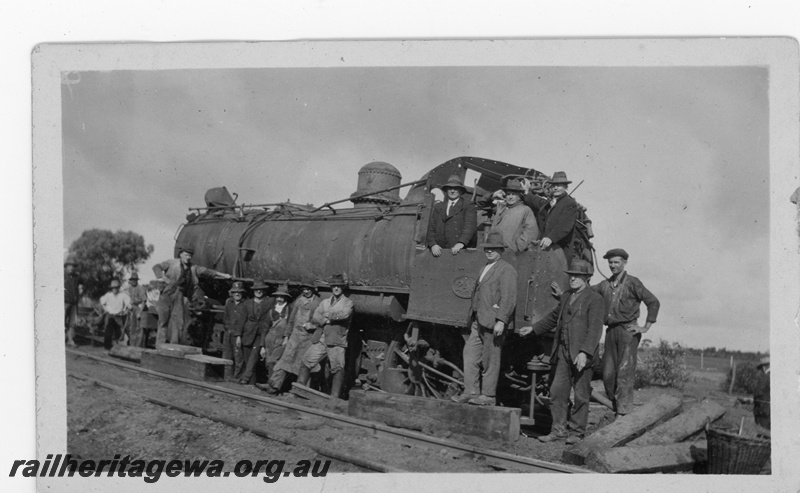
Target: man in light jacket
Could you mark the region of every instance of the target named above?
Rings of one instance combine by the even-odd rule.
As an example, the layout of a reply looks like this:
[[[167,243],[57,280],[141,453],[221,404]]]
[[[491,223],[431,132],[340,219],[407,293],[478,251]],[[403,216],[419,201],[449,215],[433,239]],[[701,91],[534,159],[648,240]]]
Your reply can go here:
[[[479,273],[470,309],[470,332],[463,350],[465,385],[464,394],[450,398],[457,402],[466,402],[476,405],[496,405],[496,389],[500,371],[500,360],[502,348],[507,330],[513,330],[513,325],[517,294],[517,274],[514,268],[500,257],[506,248],[500,233],[492,232],[488,237],[486,243],[479,245],[484,248],[487,263]]]

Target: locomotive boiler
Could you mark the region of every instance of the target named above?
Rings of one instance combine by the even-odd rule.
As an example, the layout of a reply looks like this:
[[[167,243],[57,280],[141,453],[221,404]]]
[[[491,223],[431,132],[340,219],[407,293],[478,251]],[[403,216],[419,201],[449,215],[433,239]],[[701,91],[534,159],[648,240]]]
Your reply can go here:
[[[545,176],[535,170],[483,158],[459,157],[437,166],[416,181],[403,184],[400,172],[389,163],[375,162],[363,166],[358,174],[357,190],[348,198],[316,207],[289,203],[239,205],[224,187],[207,191],[204,207],[194,208],[177,235],[175,249],[190,245],[194,250],[193,262],[247,280],[262,279],[273,287],[283,283],[296,288],[300,283],[317,282],[323,292],[328,288],[321,281],[338,272],[346,276],[355,310],[348,344],[349,382],[359,381],[385,390],[443,398],[458,392],[461,381],[461,356],[468,325],[470,301],[478,273],[486,261],[482,249],[464,248],[459,254],[434,257],[426,246],[429,216],[435,201],[434,190],[441,187],[451,175],[470,176],[465,199],[479,202],[501,187],[502,180],[512,176],[525,176],[541,181]],[[534,323],[557,305],[549,284],[554,281],[567,288],[565,256],[558,247],[545,250],[534,248],[524,252],[505,251],[504,257],[518,272],[518,297],[514,323],[518,327]],[[478,210],[478,244],[488,234],[492,209],[490,200]],[[204,281],[202,287],[210,295],[224,300],[228,287],[224,281]],[[527,356],[547,351],[539,339],[536,347],[526,347]],[[352,208],[334,208],[338,203],[352,202]],[[512,336],[507,346],[519,348]],[[408,189],[403,199],[399,192]]]

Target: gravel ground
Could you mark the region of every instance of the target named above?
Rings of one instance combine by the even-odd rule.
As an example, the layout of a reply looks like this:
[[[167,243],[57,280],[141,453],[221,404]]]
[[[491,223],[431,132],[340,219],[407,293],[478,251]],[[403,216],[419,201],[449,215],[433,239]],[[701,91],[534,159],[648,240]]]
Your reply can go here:
[[[454,453],[443,448],[417,446],[374,436],[367,431],[340,424],[327,418],[304,415],[297,411],[267,406],[118,368],[67,353],[67,370],[180,405],[200,409],[218,416],[285,436],[297,444],[291,445],[263,438],[246,431],[149,403],[134,394],[112,391],[75,378],[68,378],[68,449],[71,454],[85,458],[109,458],[117,454],[141,458],[225,460],[227,469],[241,459],[255,460],[282,459],[291,464],[301,460],[325,459],[304,444],[316,444],[405,470],[416,472],[518,472],[499,465],[482,456],[469,453]],[[641,404],[663,393],[683,398],[685,408],[704,398],[714,399],[729,409],[718,425],[736,428],[744,417],[746,430],[753,423],[752,410],[718,389],[720,375],[708,372],[695,373],[684,389],[645,388],[636,391],[636,403]],[[548,432],[547,428],[522,428],[523,435],[515,442],[491,441],[475,437],[433,430],[430,434],[478,447],[559,463],[566,445],[562,443],[540,444],[535,437]],[[591,404],[589,434],[613,421],[613,413],[601,405]],[[279,398],[332,412],[346,412],[341,404],[318,404],[288,395]],[[362,472],[367,470],[348,463],[333,461],[329,472]],[[239,391],[265,395],[253,387],[227,384],[222,385]],[[105,352],[97,348],[82,347],[90,353],[105,356]]]

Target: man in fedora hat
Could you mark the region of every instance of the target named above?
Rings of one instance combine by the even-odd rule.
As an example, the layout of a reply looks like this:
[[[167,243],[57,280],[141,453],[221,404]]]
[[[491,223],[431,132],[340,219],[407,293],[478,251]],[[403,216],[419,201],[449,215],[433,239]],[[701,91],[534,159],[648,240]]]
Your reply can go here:
[[[77,263],[73,257],[68,257],[64,264],[64,287],[65,309],[65,322],[66,344],[71,347],[76,347],[74,340],[75,328],[77,324],[78,308],[78,304],[83,293],[83,286],[77,272],[76,274]]]
[[[129,297],[132,307],[126,324],[128,333],[130,338],[129,345],[137,347],[145,347],[140,324],[140,318],[147,301],[147,289],[143,286],[139,285],[139,277],[137,272],[133,272],[129,278],[127,284],[123,290]]]
[[[519,336],[538,335],[555,331],[550,361],[555,367],[550,387],[552,422],[551,433],[538,439],[545,443],[563,439],[569,444],[577,443],[583,438],[588,423],[589,401],[591,393],[592,363],[597,354],[603,326],[603,298],[589,287],[589,280],[593,273],[593,266],[587,261],[574,259],[566,272],[569,276],[570,289],[561,295],[559,305],[547,315],[532,326],[522,327],[519,331]],[[569,413],[570,390],[574,390],[574,403]]]
[[[157,264],[153,268],[156,278],[165,280],[165,285],[160,294],[157,307],[158,318],[157,345],[165,343],[168,337],[170,342],[178,345],[186,340],[185,327],[188,317],[188,300],[193,298],[199,288],[198,283],[199,277],[207,277],[219,279],[231,279],[230,275],[200,266],[192,265],[191,261],[194,251],[191,247],[185,246],[180,249],[179,259],[170,259]]]
[[[661,302],[643,285],[639,279],[628,274],[625,269],[629,255],[624,249],[615,248],[608,251],[602,258],[607,259],[612,276],[591,288],[603,297],[605,305],[604,322],[607,327],[604,345],[603,368],[603,378],[606,395],[613,403],[617,415],[624,415],[632,410],[638,347],[643,333],[647,332],[656,321]],[[646,323],[643,327],[638,326],[641,302],[647,307]]]
[[[474,246],[477,228],[477,212],[475,206],[463,197],[466,190],[459,175],[451,175],[446,184],[441,187],[446,196],[445,201],[436,203],[433,208],[430,216],[427,237],[427,245],[431,250],[432,256],[440,257],[443,248],[450,249],[453,255],[457,254],[462,248]]]
[[[275,366],[268,384],[258,387],[272,394],[280,393],[289,374],[299,375],[302,365],[301,359],[312,343],[314,325],[312,324],[311,319],[321,300],[312,282],[304,281],[301,285],[301,295],[293,302],[288,324],[291,332],[285,343],[283,354]]]
[[[511,251],[523,251],[528,250],[530,244],[539,238],[539,231],[535,216],[530,208],[524,205],[523,198],[525,191],[519,179],[508,179],[502,188],[503,201],[497,205],[497,210],[492,219],[491,232],[498,232],[502,235],[503,241]]]
[[[126,293],[120,292],[120,282],[115,279],[110,282],[110,291],[103,295],[99,301],[104,313],[104,346],[106,350],[110,350],[112,346],[118,343],[122,335],[122,329],[124,328],[126,319],[131,309],[131,302],[129,297]]]
[[[241,378],[244,366],[241,344],[237,345],[236,340],[238,336],[240,342],[247,316],[247,305],[244,303],[246,290],[242,281],[235,281],[229,292],[230,297],[226,300],[224,308],[223,324],[224,328],[223,337],[223,358],[233,361],[233,365],[226,365],[225,370],[225,377],[226,381],[234,381]]]
[[[272,376],[274,367],[282,355],[290,333],[290,329],[288,324],[288,320],[290,313],[290,304],[291,296],[288,291],[288,285],[285,284],[278,287],[278,289],[271,295],[274,300],[269,314],[270,320],[270,327],[264,337],[260,355],[264,358],[268,376]]]
[[[771,422],[770,415],[770,356],[765,356],[760,359],[758,366],[756,366],[757,372],[753,398],[753,412],[755,421],[757,425],[770,431]],[[766,431],[760,434],[767,435]]]
[[[484,250],[487,262],[479,273],[470,308],[470,331],[463,350],[465,392],[461,395],[450,398],[457,402],[466,402],[477,405],[496,405],[496,389],[500,371],[500,359],[505,336],[508,330],[513,330],[513,324],[517,293],[517,274],[514,268],[501,257],[506,247],[499,232],[491,232],[485,243],[480,245]]]
[[[540,249],[546,249],[554,245],[562,249],[566,258],[567,265],[569,265],[575,253],[572,246],[572,241],[576,223],[580,212],[580,208],[576,201],[567,194],[568,185],[572,183],[568,180],[565,172],[558,170],[548,182],[550,186],[550,197],[544,197],[531,193],[532,185],[529,180],[521,180],[521,187],[525,190],[524,201],[536,214],[541,238],[539,242]]]
[[[343,386],[346,366],[345,356],[349,327],[353,312],[353,302],[343,293],[347,283],[342,274],[336,274],[328,280],[332,295],[321,302],[315,310],[311,320],[311,325],[315,331],[309,347],[303,355],[298,381],[301,385],[307,385],[310,378],[311,370],[327,358],[330,364],[332,380],[331,387],[331,396],[339,398]]]
[[[267,296],[268,285],[262,280],[256,280],[252,288],[254,297],[245,301],[246,319],[241,334],[237,334],[235,342],[236,346],[242,349],[245,366],[244,370],[238,381],[239,385],[254,384],[256,380],[256,369],[264,339],[272,326],[272,319],[270,314],[274,300]]]

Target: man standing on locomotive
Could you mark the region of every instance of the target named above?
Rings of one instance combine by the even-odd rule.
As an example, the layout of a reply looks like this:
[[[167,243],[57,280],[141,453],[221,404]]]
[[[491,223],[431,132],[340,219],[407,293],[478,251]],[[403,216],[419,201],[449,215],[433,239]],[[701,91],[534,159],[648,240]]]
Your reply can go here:
[[[226,301],[224,308],[224,314],[223,321],[224,329],[222,346],[223,358],[228,359],[233,361],[233,365],[227,365],[225,369],[225,381],[234,381],[241,377],[244,366],[241,344],[236,343],[237,338],[241,339],[244,325],[247,318],[247,308],[244,302],[244,295],[246,291],[244,287],[244,283],[237,280],[229,291],[230,296]]]
[[[165,285],[160,294],[157,307],[158,319],[158,324],[156,345],[166,343],[169,330],[169,341],[174,344],[179,344],[185,336],[184,332],[187,315],[187,300],[193,297],[198,286],[198,280],[200,276],[221,279],[231,279],[230,275],[200,266],[194,266],[191,262],[194,251],[191,247],[182,247],[178,259],[170,259],[157,264],[153,268],[156,278],[165,280]]]
[[[629,413],[632,409],[638,346],[643,333],[647,332],[655,322],[660,308],[660,302],[643,284],[639,279],[628,274],[625,270],[629,254],[620,247],[607,251],[603,258],[608,260],[609,268],[612,274],[611,278],[593,286],[592,289],[601,295],[605,302],[605,324],[607,328],[604,345],[603,368],[603,378],[606,395],[613,402],[616,414],[621,415]],[[637,323],[640,313],[641,302],[647,307],[647,315],[645,325],[640,328]]]
[[[466,189],[458,175],[451,175],[446,184],[441,187],[446,196],[445,202],[436,203],[433,207],[429,222],[427,237],[427,245],[434,257],[440,257],[443,248],[448,248],[454,256],[466,246],[473,247],[477,229],[477,212],[475,206],[463,197]]]
[[[511,179],[506,182],[502,189],[504,201],[497,206],[497,211],[492,218],[491,231],[498,232],[502,235],[503,241],[512,251],[527,251],[530,243],[537,240],[539,236],[539,229],[534,215],[531,209],[523,204],[523,197],[525,192],[519,180]]]
[[[256,377],[256,368],[258,363],[263,342],[271,327],[272,323],[271,313],[274,300],[265,295],[269,287],[262,279],[255,282],[252,288],[254,297],[245,301],[246,320],[241,335],[237,335],[235,343],[242,351],[245,364],[244,370],[238,381],[239,385],[254,384]]]
[[[553,245],[560,247],[565,255],[568,266],[576,254],[573,250],[572,241],[576,223],[580,212],[580,208],[576,201],[567,194],[568,185],[572,183],[568,180],[565,172],[558,170],[548,182],[551,186],[552,196],[548,198],[531,193],[531,183],[527,180],[521,180],[521,188],[525,191],[524,202],[535,212],[542,237],[538,245],[543,250]]]
[[[506,246],[500,233],[491,231],[486,242],[480,245],[484,249],[487,262],[480,272],[472,298],[470,310],[470,331],[463,350],[465,391],[462,395],[450,397],[452,401],[480,405],[495,405],[496,400],[495,394],[500,370],[502,346],[505,340],[506,329],[513,330],[513,324],[517,293],[517,273],[511,265],[501,258]]]
[[[257,384],[258,387],[270,394],[278,394],[281,390],[288,374],[299,375],[302,365],[301,358],[310,346],[313,335],[311,319],[321,301],[311,282],[301,284],[301,294],[293,303],[288,325],[291,329],[291,333],[284,343],[284,352],[280,359],[275,366],[268,383],[264,385]]]
[[[311,344],[302,357],[302,364],[298,378],[298,383],[306,386],[310,378],[311,369],[327,358],[329,362],[332,376],[331,393],[333,397],[338,398],[343,385],[345,373],[345,355],[349,327],[353,312],[353,302],[343,293],[347,283],[342,274],[336,274],[328,282],[331,288],[332,296],[322,301],[314,312],[311,323],[315,330]]]
[[[588,423],[589,401],[591,393],[592,361],[597,354],[603,326],[603,298],[587,286],[593,272],[593,266],[587,261],[574,259],[566,272],[570,277],[570,290],[562,294],[559,305],[547,315],[532,326],[523,327],[518,332],[520,336],[539,335],[555,330],[552,353],[550,359],[555,368],[550,388],[552,423],[551,433],[538,439],[544,443],[566,439],[566,444],[573,444],[582,440]],[[574,389],[574,405],[569,413],[570,389]]]

